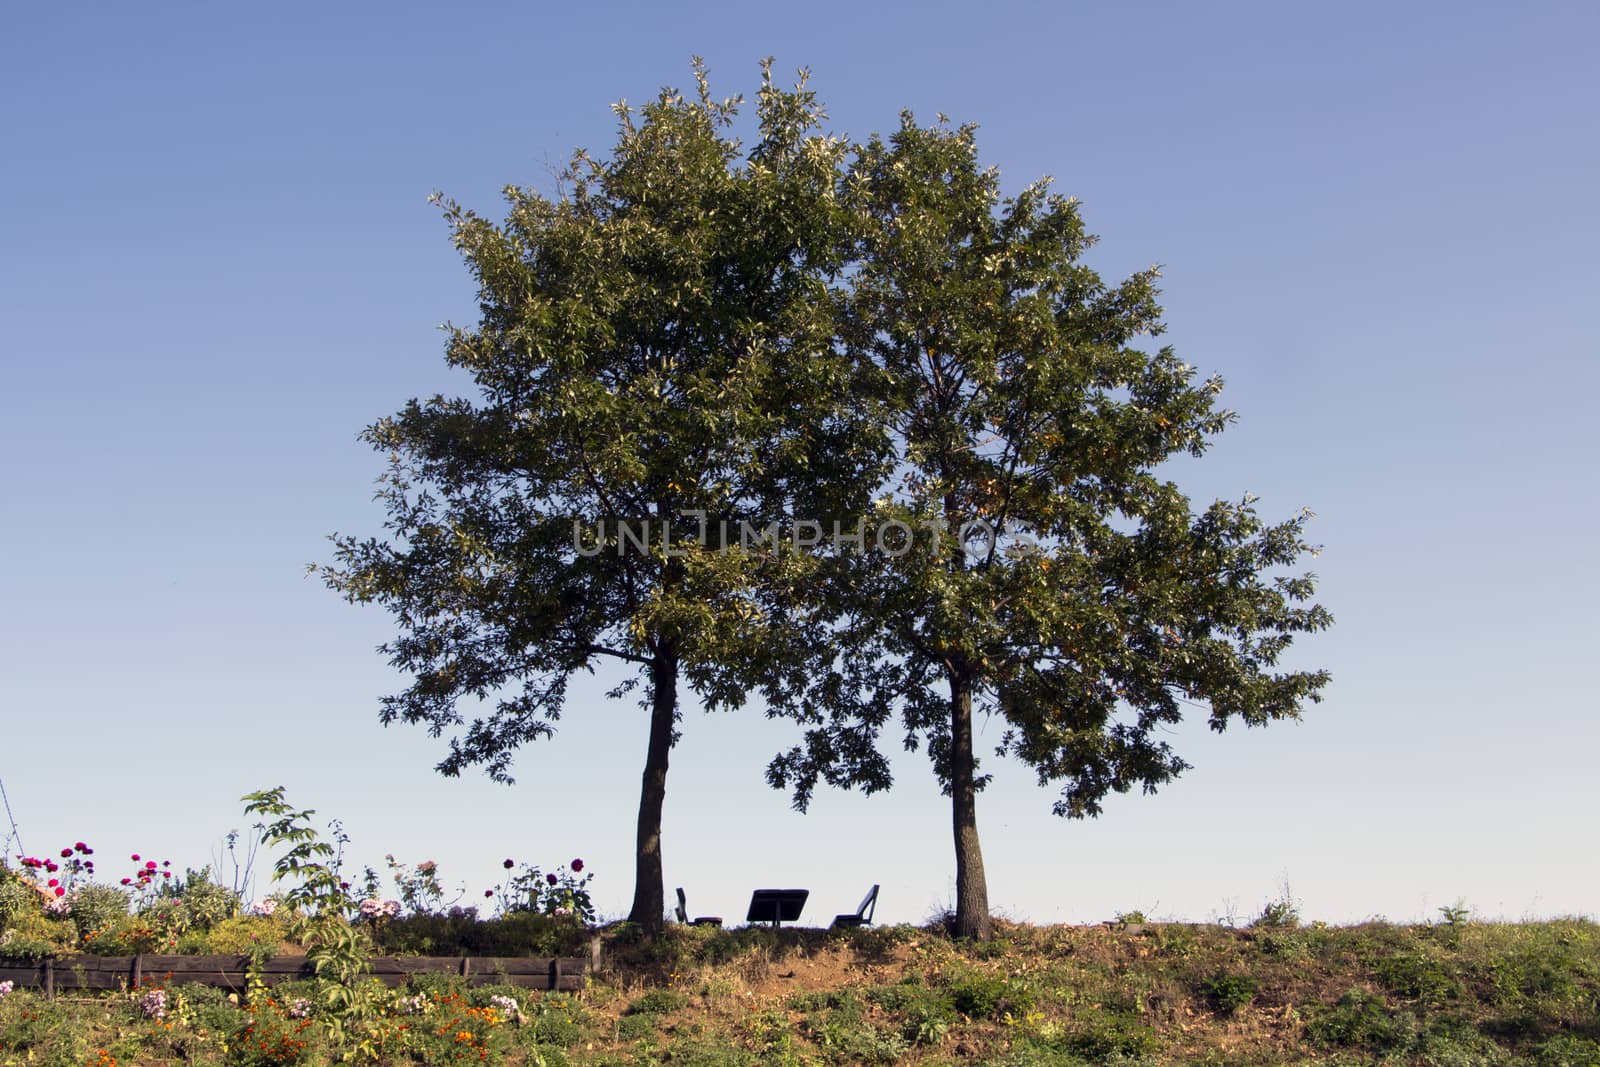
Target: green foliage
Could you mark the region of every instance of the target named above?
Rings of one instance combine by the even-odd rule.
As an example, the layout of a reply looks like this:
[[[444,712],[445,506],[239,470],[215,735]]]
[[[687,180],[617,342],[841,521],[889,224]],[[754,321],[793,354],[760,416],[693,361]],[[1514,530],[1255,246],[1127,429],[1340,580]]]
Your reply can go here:
[[[1422,952],[1413,952],[1385,957],[1374,964],[1374,972],[1380,984],[1387,990],[1397,996],[1430,1004],[1440,1004],[1460,996],[1461,987],[1442,962]]]
[[[348,899],[342,887],[340,874],[334,863],[338,855],[336,847],[323,839],[310,821],[315,809],[298,810],[285,801],[283,786],[244,795],[245,813],[270,820],[261,827],[261,842],[268,847],[289,846],[275,861],[272,882],[294,882],[284,895],[284,901],[291,909],[316,914],[336,913],[342,915],[348,906]]]
[[[1292,929],[1299,926],[1300,920],[1297,908],[1293,902],[1288,900],[1269,901],[1259,916],[1250,924],[1252,928],[1267,929]]]
[[[86,937],[97,931],[108,929],[121,922],[128,915],[129,895],[120,888],[97,884],[89,884],[78,887],[71,896],[68,914],[81,937]]]
[[[1326,686],[1327,672],[1276,669],[1294,636],[1330,626],[1309,574],[1283,574],[1313,550],[1304,537],[1308,512],[1274,524],[1260,518],[1249,495],[1193,511],[1186,495],[1157,472],[1173,456],[1201,454],[1234,416],[1216,405],[1220,380],[1202,380],[1167,347],[1148,352],[1135,346],[1163,332],[1154,269],[1106,284],[1082,260],[1091,243],[1077,204],[1038,182],[1005,199],[997,172],[979,163],[974,127],[920,126],[908,112],[893,136],[869,138],[846,175],[842,198],[861,234],[844,310],[843,340],[873,388],[873,426],[896,470],[856,519],[871,530],[893,522],[918,532],[910,551],[839,554],[800,584],[817,666],[798,682],[786,675],[766,696],[770,709],[804,724],[804,741],[772,761],[767,777],[805,807],[818,781],[875,791],[891,784],[879,734],[898,711],[907,748],[926,748],[936,776],[956,807],[964,879],[957,886],[957,927],[962,936],[987,937],[989,923],[971,793],[985,783],[970,732],[974,713],[1002,723],[998,754],[1017,758],[1060,793],[1053,810],[1074,819],[1098,815],[1108,793],[1156,789],[1188,767],[1165,739],[1188,705],[1208,705],[1212,729],[1293,718]]]
[[[171,887],[166,893],[182,902],[189,927],[205,931],[238,914],[240,906],[240,897],[235,891],[218,883],[212,876],[210,866],[197,869],[187,869],[182,882]]]
[[[42,903],[39,894],[27,881],[0,862],[0,933],[10,929],[24,917],[42,912]]]
[[[1356,1049],[1380,1054],[1402,1052],[1414,1047],[1418,1041],[1419,1029],[1416,1018],[1412,1013],[1390,1010],[1382,1000],[1360,990],[1352,989],[1331,1006],[1325,1006],[1307,1023],[1307,1034],[1313,1041],[1330,1046]]]
[[[586,950],[590,935],[585,928],[570,920],[531,912],[511,912],[498,919],[481,919],[469,910],[452,914],[436,915],[424,914],[404,916],[384,923],[371,931],[377,950],[386,955],[573,956]]]
[[[684,1008],[690,1002],[685,994],[675,989],[663,988],[649,991],[632,1002],[625,1011],[628,1015],[641,1015],[645,1014],[658,1015],[671,1014]]]
[[[637,111],[619,104],[617,138],[609,159],[578,151],[561,174],[559,196],[508,186],[506,219],[498,224],[440,197],[457,248],[477,281],[482,318],[474,327],[450,327],[445,359],[471,377],[473,397],[415,400],[367,429],[364,440],[391,459],[380,494],[389,515],[384,539],[336,538],[335,563],[319,573],[352,602],[380,602],[394,614],[402,630],[384,649],[414,683],[382,703],[382,720],[420,723],[451,738],[438,770],[451,776],[475,765],[506,782],[518,747],[553,734],[572,676],[607,660],[641,672],[617,688],[618,696],[642,681],[652,714],[645,819],[653,819],[675,734],[680,681],[711,707],[742,704],[752,663],[772,664],[785,645],[763,639],[763,629],[789,624],[790,615],[763,619],[750,593],[759,572],[786,565],[774,552],[725,552],[702,540],[697,518],[764,529],[796,508],[823,521],[839,510],[833,499],[861,484],[854,471],[881,462],[859,431],[848,360],[836,350],[835,291],[850,233],[836,193],[846,145],[819,129],[825,114],[804,81],[787,91],[764,76],[748,147],[729,132],[740,102],[714,100],[698,62],[693,97],[669,89]],[[633,918],[656,933],[662,911],[659,888],[635,903]],[[459,705],[485,699],[482,715],[464,724]]]
[[[1035,995],[1027,987],[1000,976],[984,973],[969,973],[949,980],[946,987],[954,1010],[972,1019],[999,1021],[1009,1015],[1021,1015],[1031,1010],[1035,1003]]]
[[[956,1007],[948,991],[915,983],[903,982],[896,985],[873,987],[866,990],[867,998],[884,1009],[900,1023],[902,1038],[915,1045],[936,1045],[940,1043],[956,1020]]]
[[[1161,1045],[1154,1031],[1135,1013],[1090,1010],[1081,1014],[1060,1038],[1051,1043],[1055,1048],[1093,1063],[1112,1063],[1140,1058],[1155,1052]]]
[[[1220,972],[1201,984],[1200,993],[1215,1012],[1229,1017],[1252,1002],[1259,987],[1259,982],[1254,976]]]
[[[205,936],[206,954],[245,955],[264,949],[274,953],[278,945],[289,935],[285,919],[279,915],[267,916],[242,915],[222,920],[210,929]]]

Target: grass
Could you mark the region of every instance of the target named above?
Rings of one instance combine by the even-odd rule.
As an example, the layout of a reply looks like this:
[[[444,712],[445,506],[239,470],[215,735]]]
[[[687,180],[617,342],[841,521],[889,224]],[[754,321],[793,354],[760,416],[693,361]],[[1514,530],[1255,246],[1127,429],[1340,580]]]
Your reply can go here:
[[[603,962],[580,995],[466,989],[432,978],[428,1016],[383,1018],[380,1030],[428,1020],[429,1033],[384,1046],[385,1062],[492,1062],[535,1065],[734,1065],[923,1064],[928,1065],[1251,1064],[1590,1065],[1600,1063],[1600,926],[1578,919],[1514,924],[1460,922],[1435,926],[1267,927],[1249,929],[1150,923],[1138,929],[1000,926],[997,941],[984,945],[954,943],[939,930],[900,926],[840,933],[806,930],[673,928],[648,946],[620,927],[605,935]],[[95,1063],[102,1050],[119,1064],[327,1062],[333,1052],[315,1032],[288,1033],[292,1021],[263,1011],[249,1043],[229,1043],[243,1013],[213,993],[195,991],[170,1029],[140,1018],[127,997],[54,1005],[21,990],[0,1001],[0,1063]],[[490,995],[516,995],[521,1018],[488,1008]],[[279,989],[275,1001],[287,1004],[294,991]],[[263,1053],[260,1034],[277,1043]]]

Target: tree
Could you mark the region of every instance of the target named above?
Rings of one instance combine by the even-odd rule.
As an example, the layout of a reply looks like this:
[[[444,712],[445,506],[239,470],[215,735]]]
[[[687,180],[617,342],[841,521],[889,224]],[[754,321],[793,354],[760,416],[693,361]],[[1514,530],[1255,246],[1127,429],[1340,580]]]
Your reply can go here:
[[[391,457],[381,494],[388,513],[386,538],[336,538],[336,561],[323,575],[347,599],[387,605],[402,632],[382,649],[414,681],[383,701],[382,721],[424,723],[434,736],[453,733],[439,771],[451,776],[477,763],[505,782],[517,747],[553,733],[572,676],[607,660],[632,669],[613,697],[643,683],[649,726],[638,819],[636,881],[630,918],[650,933],[660,930],[665,909],[660,832],[670,749],[679,735],[679,686],[685,684],[710,708],[735,706],[745,696],[739,673],[775,654],[761,646],[751,587],[776,553],[718,551],[691,516],[763,527],[776,514],[802,505],[826,513],[876,462],[850,401],[849,364],[834,346],[846,215],[836,199],[844,145],[818,130],[824,116],[803,76],[793,90],[779,90],[765,65],[756,139],[747,154],[729,132],[740,100],[713,101],[696,59],[697,100],[667,90],[638,113],[618,104],[619,135],[609,161],[576,153],[556,198],[512,186],[501,226],[444,200],[456,244],[479,283],[481,320],[474,329],[449,328],[447,361],[471,375],[479,397],[415,401],[366,430],[365,439]],[[460,709],[477,703],[470,725]]]
[[[1295,633],[1322,630],[1332,619],[1313,603],[1313,576],[1276,574],[1306,553],[1305,513],[1275,525],[1262,522],[1250,502],[1216,502],[1198,514],[1160,467],[1179,453],[1199,456],[1234,415],[1215,406],[1220,380],[1202,381],[1166,347],[1149,354],[1131,346],[1162,331],[1153,269],[1109,287],[1081,259],[1090,243],[1075,202],[1050,193],[1047,181],[1002,200],[996,172],[979,166],[973,128],[922,127],[908,114],[888,142],[875,137],[859,150],[844,189],[861,234],[845,339],[864,374],[874,377],[900,477],[862,520],[920,532],[913,549],[841,553],[783,595],[812,604],[830,638],[808,646],[819,665],[809,680],[793,673],[767,684],[772,711],[806,723],[805,742],[772,761],[768,778],[805,806],[818,779],[873,791],[890,785],[889,768],[875,742],[897,708],[909,750],[925,745],[952,807],[959,937],[989,937],[987,886],[977,827],[976,796],[985,783],[973,741],[973,714],[997,715],[1006,727],[996,755],[1016,757],[1061,791],[1054,812],[1074,819],[1097,815],[1108,792],[1152,791],[1188,767],[1158,733],[1181,718],[1184,703],[1208,703],[1212,729],[1297,716],[1329,680],[1325,671],[1272,671]]]

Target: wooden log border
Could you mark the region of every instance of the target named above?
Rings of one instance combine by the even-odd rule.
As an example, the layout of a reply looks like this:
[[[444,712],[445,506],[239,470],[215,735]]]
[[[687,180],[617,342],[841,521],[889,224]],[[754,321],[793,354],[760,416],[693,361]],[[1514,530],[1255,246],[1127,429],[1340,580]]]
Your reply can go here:
[[[250,958],[241,956],[145,955],[126,957],[77,956],[42,959],[33,963],[0,960],[0,981],[12,981],[17,987],[40,988],[52,999],[59,990],[120,990],[197,983],[244,993]],[[586,960],[574,958],[496,957],[379,957],[371,960],[367,977],[374,977],[391,987],[402,986],[410,976],[420,974],[454,974],[477,986],[499,984],[535,990],[579,991],[583,988]],[[310,979],[314,972],[304,956],[280,956],[264,961],[259,968],[261,979],[268,987],[288,980]]]

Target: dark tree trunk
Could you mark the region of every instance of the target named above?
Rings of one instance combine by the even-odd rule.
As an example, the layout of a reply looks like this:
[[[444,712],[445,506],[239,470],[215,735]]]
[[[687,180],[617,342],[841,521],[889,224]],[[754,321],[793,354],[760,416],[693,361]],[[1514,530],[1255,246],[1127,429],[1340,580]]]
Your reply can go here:
[[[956,866],[956,911],[954,937],[988,941],[992,935],[985,874],[976,820],[972,718],[972,684],[970,678],[960,673],[950,675],[951,703],[951,790]]]
[[[662,811],[675,722],[678,670],[676,649],[660,647],[649,669],[652,702],[649,740],[643,777],[637,827],[635,891],[629,921],[637,924],[648,939],[662,932],[666,912],[661,844]]]

